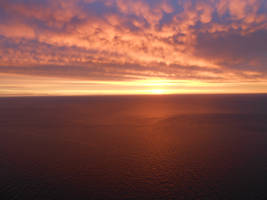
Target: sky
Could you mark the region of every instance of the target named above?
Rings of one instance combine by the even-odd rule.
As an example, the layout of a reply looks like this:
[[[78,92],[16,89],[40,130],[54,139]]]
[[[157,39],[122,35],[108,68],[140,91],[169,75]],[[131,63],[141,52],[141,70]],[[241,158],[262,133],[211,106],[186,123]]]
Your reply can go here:
[[[122,94],[169,94],[192,93],[267,93],[267,0],[261,0],[0,0],[0,96],[55,95],[99,95]]]

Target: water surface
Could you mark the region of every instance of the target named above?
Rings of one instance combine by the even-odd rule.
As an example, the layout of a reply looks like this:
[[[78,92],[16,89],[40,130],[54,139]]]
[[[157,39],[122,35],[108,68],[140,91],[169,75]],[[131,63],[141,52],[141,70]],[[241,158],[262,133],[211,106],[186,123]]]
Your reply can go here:
[[[93,97],[36,97],[0,98],[0,199],[267,199],[267,95],[178,95],[176,96],[127,96]]]

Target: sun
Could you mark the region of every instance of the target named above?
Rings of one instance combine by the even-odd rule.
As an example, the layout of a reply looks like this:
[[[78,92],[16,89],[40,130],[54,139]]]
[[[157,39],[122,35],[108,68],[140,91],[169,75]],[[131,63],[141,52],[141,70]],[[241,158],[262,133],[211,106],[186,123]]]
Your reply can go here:
[[[164,94],[164,90],[162,89],[152,89],[150,92],[153,94]]]

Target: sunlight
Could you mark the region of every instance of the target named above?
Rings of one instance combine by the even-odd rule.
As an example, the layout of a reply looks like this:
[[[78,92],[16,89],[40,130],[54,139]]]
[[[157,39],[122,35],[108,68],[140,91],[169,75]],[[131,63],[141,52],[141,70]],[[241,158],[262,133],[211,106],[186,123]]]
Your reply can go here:
[[[163,89],[153,89],[149,92],[152,94],[164,94],[165,92],[165,90]]]

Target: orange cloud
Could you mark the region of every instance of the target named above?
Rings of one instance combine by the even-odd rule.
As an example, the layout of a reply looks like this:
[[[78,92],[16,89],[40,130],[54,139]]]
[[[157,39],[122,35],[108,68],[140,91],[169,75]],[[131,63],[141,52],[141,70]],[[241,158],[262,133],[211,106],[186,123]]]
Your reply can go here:
[[[184,1],[164,0],[126,0],[81,0],[33,1],[29,2],[25,0],[19,1],[12,0],[0,2],[0,73],[26,74],[50,77],[70,77],[86,79],[113,80],[142,79],[148,77],[170,79],[208,80],[233,81],[265,81],[267,72],[266,65],[265,45],[267,28],[267,2],[259,0],[188,0]]]

